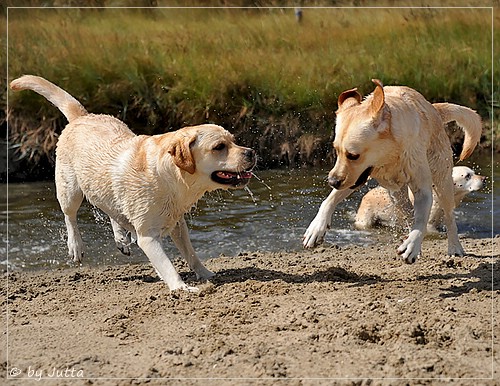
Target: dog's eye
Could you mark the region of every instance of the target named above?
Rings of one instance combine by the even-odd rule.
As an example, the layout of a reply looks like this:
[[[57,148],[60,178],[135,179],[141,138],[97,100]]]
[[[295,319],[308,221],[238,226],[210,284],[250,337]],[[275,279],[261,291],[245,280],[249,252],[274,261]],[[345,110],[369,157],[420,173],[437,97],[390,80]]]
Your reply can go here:
[[[359,154],[347,153],[346,155],[347,159],[351,160],[355,160],[359,159],[360,155]]]
[[[224,150],[226,147],[227,146],[223,143],[221,143],[217,145],[213,148],[213,150],[218,151]]]
[[[471,179],[472,177],[472,175],[470,174],[466,174],[465,179],[467,181]]]

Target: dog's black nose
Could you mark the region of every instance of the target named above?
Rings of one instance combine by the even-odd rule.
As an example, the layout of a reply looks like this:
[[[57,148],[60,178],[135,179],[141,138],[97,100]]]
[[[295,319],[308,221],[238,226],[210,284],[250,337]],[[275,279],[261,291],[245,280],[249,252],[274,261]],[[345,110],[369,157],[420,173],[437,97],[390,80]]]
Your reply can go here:
[[[255,150],[251,149],[247,149],[244,151],[244,155],[246,159],[250,161],[254,161],[256,156],[256,154]]]
[[[338,189],[340,186],[342,182],[342,180],[340,180],[335,177],[328,177],[328,184],[333,188]]]

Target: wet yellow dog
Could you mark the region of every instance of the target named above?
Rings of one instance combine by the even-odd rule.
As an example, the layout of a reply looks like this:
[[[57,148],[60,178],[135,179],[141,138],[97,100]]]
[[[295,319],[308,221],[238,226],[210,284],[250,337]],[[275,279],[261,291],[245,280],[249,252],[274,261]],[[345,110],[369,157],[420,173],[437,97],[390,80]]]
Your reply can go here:
[[[239,188],[245,186],[252,175],[251,171],[257,162],[254,150],[236,145],[232,135],[221,127],[209,124],[183,128],[174,132],[153,136],[137,136],[121,121],[111,116],[91,114],[74,98],[62,89],[41,77],[27,75],[11,82],[11,89],[16,90],[30,89],[42,95],[59,108],[69,121],[57,142],[55,178],[58,201],[64,214],[68,235],[67,242],[70,256],[78,262],[83,254],[83,243],[77,224],[77,212],[85,196],[90,203],[104,211],[110,218],[117,246],[124,254],[130,254],[129,245],[134,239],[145,253],[160,276],[171,289],[198,290],[185,284],[162,248],[161,235],[169,234],[183,257],[199,278],[208,278],[214,275],[200,261],[192,246],[184,216],[205,192],[217,189]]]
[[[469,108],[449,103],[430,103],[418,92],[408,87],[400,86],[383,86],[379,80],[373,79],[376,88],[364,101],[356,89],[344,91],[338,98],[335,136],[333,145],[337,155],[335,166],[329,173],[329,183],[333,189],[329,196],[323,201],[317,214],[305,232],[303,239],[303,247],[310,248],[320,243],[331,223],[331,217],[337,204],[366,182],[371,175],[384,187],[391,191],[400,192],[400,199],[408,202],[407,186],[414,195],[414,223],[409,235],[397,250],[406,262],[413,263],[420,253],[432,205],[433,189],[444,214],[444,220],[448,233],[448,255],[463,255],[464,251],[459,241],[453,210],[455,205],[452,175],[453,157],[450,142],[443,124],[454,120],[464,130],[465,136],[460,161],[470,156],[479,140],[482,129],[480,116]]]

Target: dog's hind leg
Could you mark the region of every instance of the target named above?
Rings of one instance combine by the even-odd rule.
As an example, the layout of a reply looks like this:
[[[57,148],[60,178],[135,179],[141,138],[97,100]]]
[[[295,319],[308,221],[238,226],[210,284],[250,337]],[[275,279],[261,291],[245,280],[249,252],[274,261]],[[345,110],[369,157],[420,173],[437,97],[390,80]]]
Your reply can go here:
[[[64,216],[67,232],[67,243],[69,256],[73,259],[74,262],[80,262],[84,251],[84,245],[77,223],[77,212],[83,201],[84,196],[75,179],[65,177],[56,166],[56,184],[57,198]]]
[[[68,240],[67,238],[68,253],[75,263],[80,263],[84,253],[84,246],[83,241],[81,237],[77,223],[76,211],[69,213],[67,212],[64,214],[67,231]]]
[[[132,244],[131,233],[124,228],[111,218],[110,219],[113,231],[115,242],[119,250],[125,255],[130,256],[131,253],[130,246]]]
[[[183,217],[176,225],[172,231],[171,230],[170,236],[183,257],[187,262],[191,269],[195,272],[198,279],[208,279],[216,274],[206,268],[199,259],[195,252],[190,240],[189,233],[186,222]]]

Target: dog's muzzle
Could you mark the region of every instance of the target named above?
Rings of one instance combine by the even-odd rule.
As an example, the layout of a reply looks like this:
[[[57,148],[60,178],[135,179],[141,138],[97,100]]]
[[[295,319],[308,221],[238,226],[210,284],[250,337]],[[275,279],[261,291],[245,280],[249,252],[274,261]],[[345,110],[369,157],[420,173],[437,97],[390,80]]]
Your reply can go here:
[[[234,171],[217,171],[213,172],[211,176],[212,180],[218,183],[223,185],[227,185],[234,188],[242,187],[246,185],[249,181],[253,175],[252,170],[256,164],[256,154],[254,150],[250,149],[245,149],[243,156],[245,160],[245,166],[244,170],[236,172]]]
[[[219,171],[212,173],[212,180],[220,184],[224,185],[228,185],[232,187],[238,187],[246,185],[252,176],[252,172],[250,171],[236,172]]]
[[[369,167],[361,174],[357,180],[354,185],[348,188],[350,189],[355,189],[360,186],[366,183],[373,169],[373,167]],[[332,188],[339,189],[344,181],[335,177],[328,177],[328,183]]]

